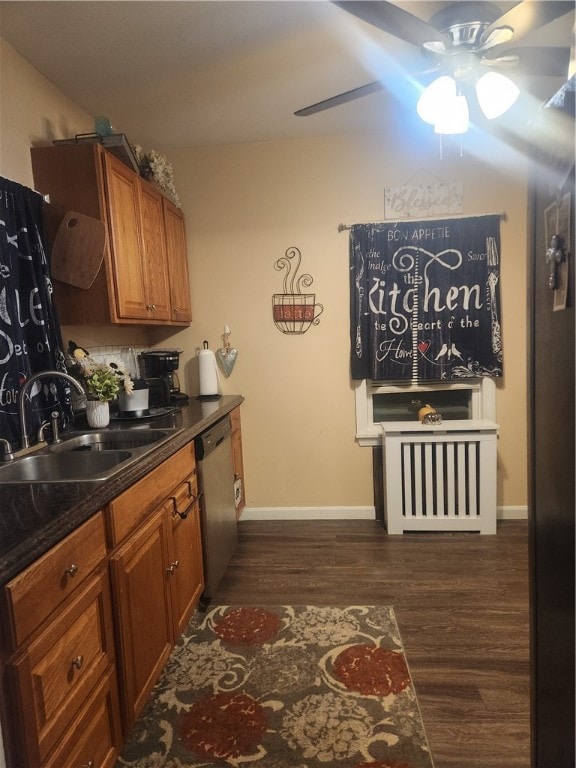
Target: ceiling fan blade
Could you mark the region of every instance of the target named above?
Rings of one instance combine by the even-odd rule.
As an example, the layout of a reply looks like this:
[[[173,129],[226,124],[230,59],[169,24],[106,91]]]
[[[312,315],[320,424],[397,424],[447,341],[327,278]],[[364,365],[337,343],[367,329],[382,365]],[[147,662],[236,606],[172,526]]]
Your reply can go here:
[[[505,61],[509,56],[518,57],[518,64],[516,68],[519,73],[532,76],[551,76],[567,78],[570,58],[570,49],[566,47],[539,46],[537,47],[521,47],[506,50]],[[493,61],[497,64],[499,59],[482,61]]]
[[[482,58],[480,61],[480,65],[496,69],[513,69],[517,68],[520,60],[518,56],[514,54],[506,55],[496,59]]]
[[[529,33],[562,16],[575,9],[573,0],[522,0],[493,22],[484,30],[480,39],[481,44],[486,43],[491,35],[499,29],[508,28],[513,30],[513,38],[515,42]],[[499,55],[493,51],[499,46],[494,46],[488,54]]]
[[[351,14],[396,37],[420,47],[426,43],[434,41],[443,42],[446,46],[450,45],[450,39],[444,34],[416,16],[385,0],[331,0],[334,4]]]
[[[380,81],[375,81],[319,102],[295,112],[294,115],[299,116],[308,116],[349,102],[362,97],[385,89],[385,85]]]

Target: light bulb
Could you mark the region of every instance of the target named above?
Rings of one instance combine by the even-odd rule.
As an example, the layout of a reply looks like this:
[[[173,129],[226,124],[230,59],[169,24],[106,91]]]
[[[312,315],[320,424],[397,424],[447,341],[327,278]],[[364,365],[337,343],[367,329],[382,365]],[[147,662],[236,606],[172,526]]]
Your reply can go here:
[[[467,132],[469,125],[469,108],[465,97],[462,95],[455,97],[445,108],[442,114],[439,116],[434,125],[434,132],[438,134],[462,134]]]
[[[514,82],[507,77],[497,72],[487,72],[481,76],[476,85],[476,92],[479,104],[482,111],[486,118],[491,119],[498,117],[508,110],[514,103],[518,97],[520,92]]]
[[[456,98],[456,84],[453,78],[443,75],[435,80],[424,90],[419,99],[417,105],[417,112],[423,121],[433,125],[440,119],[448,104]]]

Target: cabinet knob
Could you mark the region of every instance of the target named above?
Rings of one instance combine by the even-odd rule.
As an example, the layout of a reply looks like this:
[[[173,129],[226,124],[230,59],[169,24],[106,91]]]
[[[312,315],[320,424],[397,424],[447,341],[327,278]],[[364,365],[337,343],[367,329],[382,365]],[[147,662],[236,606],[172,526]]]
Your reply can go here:
[[[180,309],[176,307],[174,307],[173,310],[175,314],[179,313],[180,311]]]
[[[78,655],[75,659],[72,660],[72,666],[79,670],[83,667],[84,659],[82,655]]]
[[[174,562],[170,564],[170,566],[166,569],[168,574],[173,574],[178,567],[180,561],[176,560]]]
[[[78,570],[78,566],[76,564],[72,563],[69,567],[65,569],[65,573],[72,577],[73,577],[77,574]]]

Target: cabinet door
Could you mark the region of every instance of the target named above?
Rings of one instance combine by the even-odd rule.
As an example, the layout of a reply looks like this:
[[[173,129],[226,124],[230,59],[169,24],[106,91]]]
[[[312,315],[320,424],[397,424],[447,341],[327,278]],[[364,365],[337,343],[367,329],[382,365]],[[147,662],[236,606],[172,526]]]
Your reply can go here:
[[[141,227],[143,251],[143,264],[144,280],[149,317],[158,320],[167,320],[171,319],[170,292],[168,278],[166,246],[164,231],[163,202],[163,195],[147,182],[141,180],[140,184],[141,204]]]
[[[177,498],[166,505],[166,509],[172,528],[170,552],[169,578],[171,594],[174,631],[175,637],[180,636],[199,600],[204,587],[203,567],[200,530],[200,513],[197,495],[185,503],[179,502]]]
[[[191,309],[188,265],[184,216],[181,210],[164,197],[164,215],[166,238],[172,314],[172,321],[190,322],[192,318]]]
[[[173,642],[167,573],[169,528],[164,505],[111,557],[112,580],[120,644],[118,658],[121,686],[122,711],[125,729],[129,729],[138,717],[171,651]]]
[[[139,197],[140,178],[119,160],[109,153],[103,153],[106,184],[109,225],[109,234],[111,241],[111,255],[116,293],[116,308],[118,316],[122,318],[147,318],[148,312],[142,257],[142,247],[140,229],[141,215]]]

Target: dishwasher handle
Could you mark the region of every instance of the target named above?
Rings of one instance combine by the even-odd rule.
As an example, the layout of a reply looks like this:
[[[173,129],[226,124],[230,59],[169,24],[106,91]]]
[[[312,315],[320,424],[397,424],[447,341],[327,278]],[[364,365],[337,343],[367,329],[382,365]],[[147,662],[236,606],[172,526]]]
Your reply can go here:
[[[224,440],[226,436],[222,436],[217,439],[215,443],[212,444],[209,439],[208,443],[210,447],[210,450],[213,450],[219,446]]]
[[[196,457],[198,461],[202,461],[212,452],[218,448],[225,439],[231,435],[232,430],[229,415],[218,421],[212,428],[211,428],[197,437],[195,443]]]

